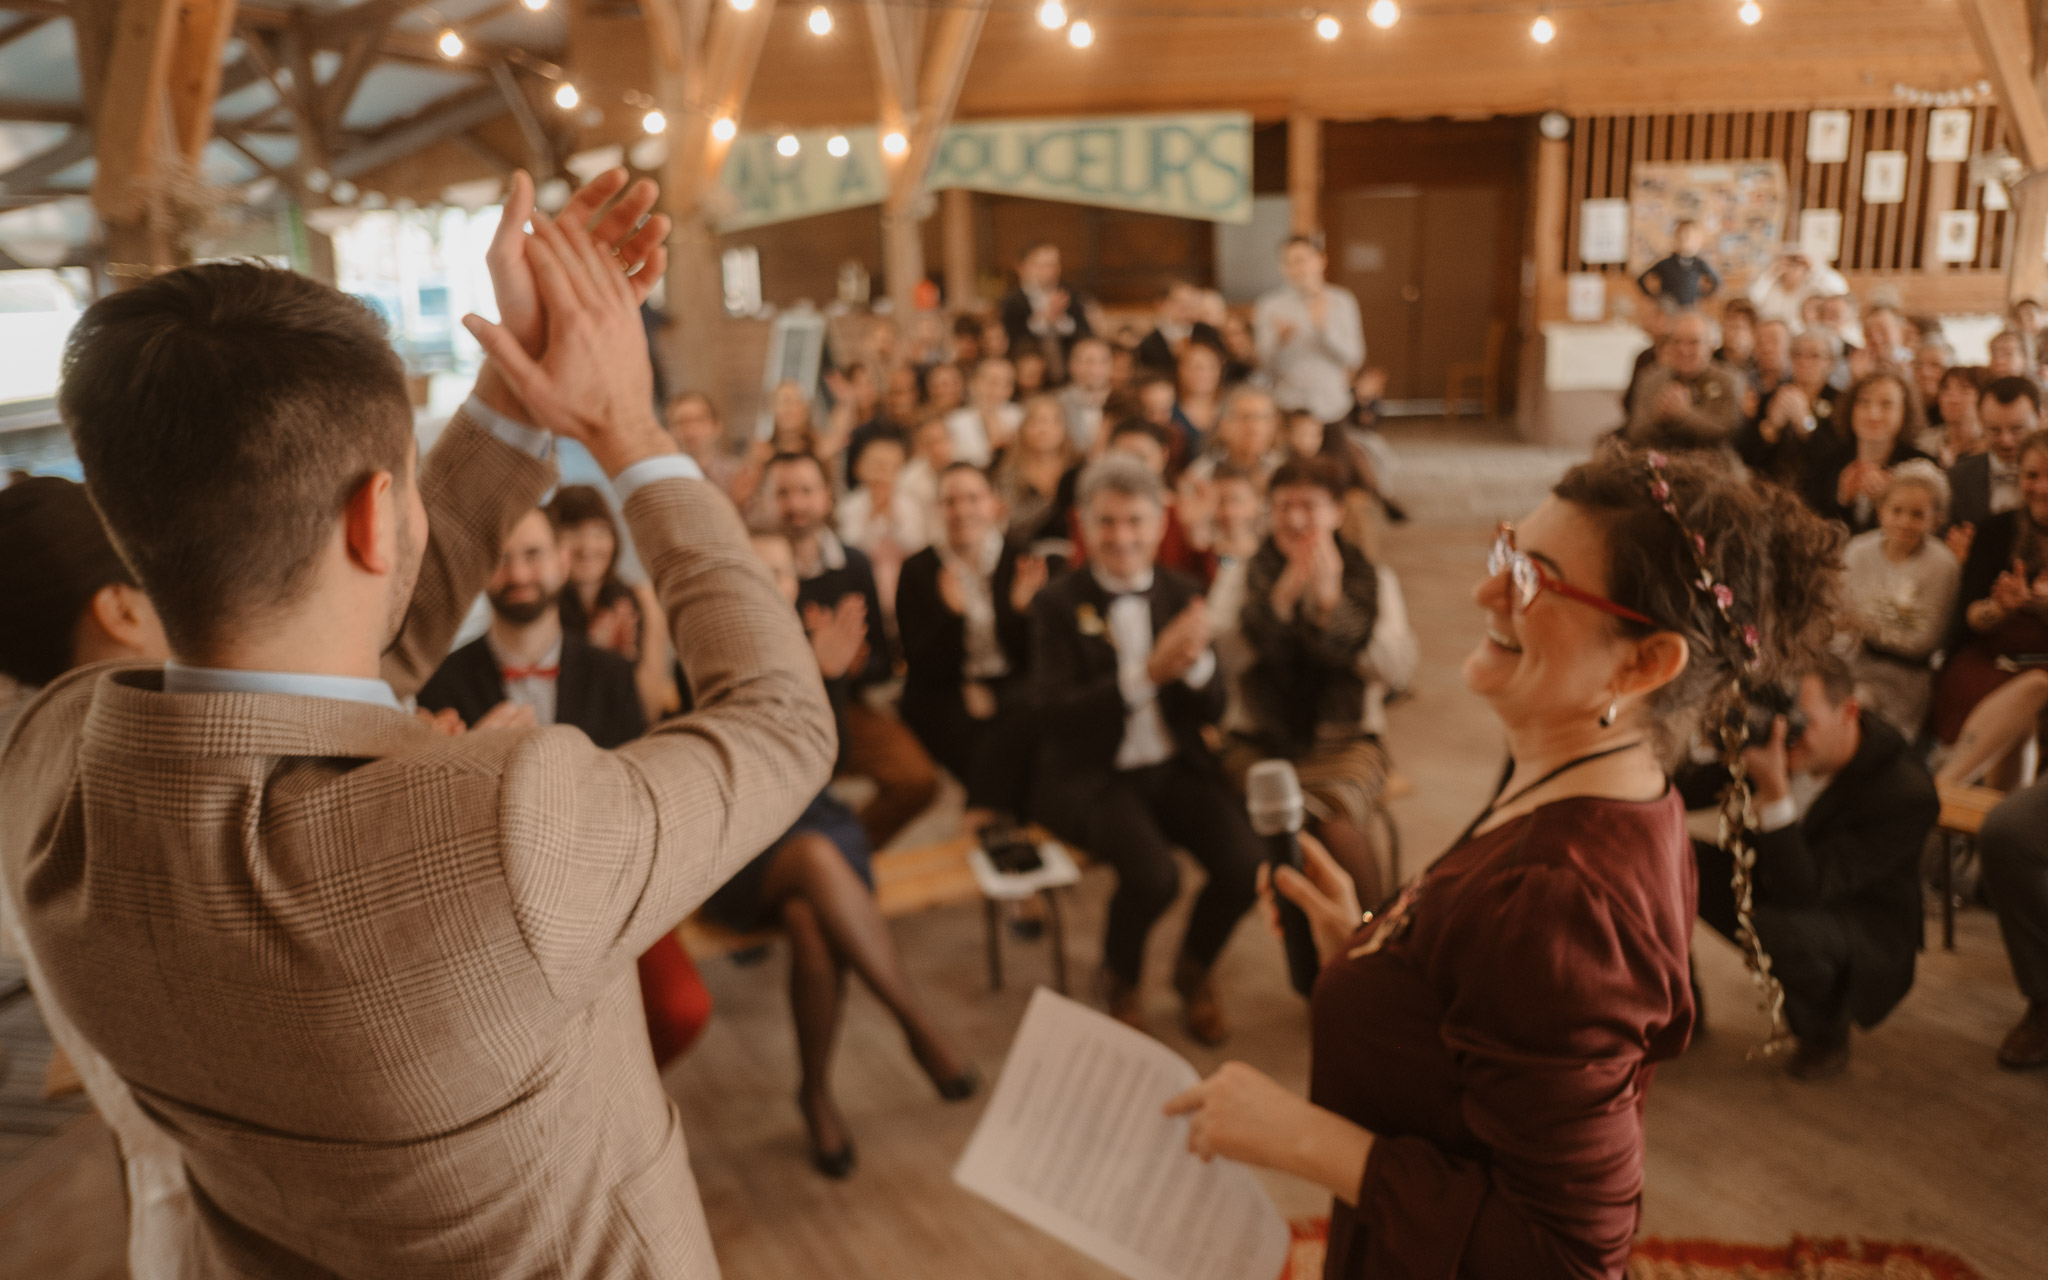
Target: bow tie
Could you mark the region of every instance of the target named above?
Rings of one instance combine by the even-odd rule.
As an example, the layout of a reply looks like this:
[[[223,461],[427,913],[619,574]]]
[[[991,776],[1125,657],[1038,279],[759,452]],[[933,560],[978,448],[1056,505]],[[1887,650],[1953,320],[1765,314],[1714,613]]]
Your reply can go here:
[[[501,667],[501,678],[507,682],[530,679],[557,679],[560,665],[518,667],[514,666]]]

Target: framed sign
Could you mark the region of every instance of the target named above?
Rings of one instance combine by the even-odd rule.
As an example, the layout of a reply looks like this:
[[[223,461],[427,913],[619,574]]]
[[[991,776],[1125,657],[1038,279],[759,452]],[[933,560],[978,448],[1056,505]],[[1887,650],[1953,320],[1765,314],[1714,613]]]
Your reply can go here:
[[[1848,157],[1850,126],[1849,112],[1842,110],[1818,110],[1810,113],[1806,153],[1806,160],[1813,163],[1835,163],[1845,161]]]
[[[1865,204],[1888,204],[1901,203],[1904,198],[1907,168],[1907,154],[1902,151],[1872,151],[1865,154],[1862,197]]]
[[[1605,318],[1607,303],[1605,277],[1598,272],[1570,273],[1567,277],[1567,314],[1569,319],[1576,322],[1597,322]]]
[[[1974,210],[1945,211],[1939,215],[1936,233],[1935,254],[1937,261],[1944,263],[1967,263],[1973,261],[1976,255],[1979,226],[1979,216]]]
[[[1801,212],[1798,227],[1799,231],[1798,244],[1816,263],[1829,264],[1838,259],[1842,227],[1842,214],[1838,209],[1809,209]]]
[[[1590,199],[1581,203],[1580,259],[1590,265],[1627,262],[1629,254],[1629,201],[1622,199]]]
[[[1968,160],[1974,117],[1972,112],[1966,109],[1938,109],[1930,113],[1926,149],[1926,159],[1937,162],[1951,162]]]

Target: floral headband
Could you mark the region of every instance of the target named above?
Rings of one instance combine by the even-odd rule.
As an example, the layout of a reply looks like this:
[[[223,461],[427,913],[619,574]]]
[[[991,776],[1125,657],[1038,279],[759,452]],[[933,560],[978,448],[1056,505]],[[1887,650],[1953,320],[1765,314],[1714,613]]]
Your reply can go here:
[[[1689,528],[1677,509],[1671,485],[1662,472],[1669,460],[1663,452],[1652,450],[1645,455],[1646,467],[1651,477],[1649,492],[1684,534],[1698,572],[1693,586],[1713,600],[1724,623],[1730,632],[1740,638],[1747,655],[1747,666],[1753,670],[1761,664],[1760,632],[1754,623],[1737,623],[1732,613],[1734,593],[1728,585],[1716,580],[1707,564],[1707,543],[1704,537]]]

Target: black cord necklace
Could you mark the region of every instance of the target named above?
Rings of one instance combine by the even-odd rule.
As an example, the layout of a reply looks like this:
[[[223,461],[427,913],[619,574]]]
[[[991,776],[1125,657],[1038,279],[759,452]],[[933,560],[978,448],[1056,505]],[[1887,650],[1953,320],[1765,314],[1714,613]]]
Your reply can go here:
[[[1468,826],[1456,843],[1463,843],[1494,814],[1507,807],[1544,785],[1569,772],[1596,761],[1645,745],[1644,739],[1635,739],[1624,743],[1581,755],[1563,763],[1504,798],[1499,793],[1506,787],[1507,777],[1503,777],[1494,797]]]

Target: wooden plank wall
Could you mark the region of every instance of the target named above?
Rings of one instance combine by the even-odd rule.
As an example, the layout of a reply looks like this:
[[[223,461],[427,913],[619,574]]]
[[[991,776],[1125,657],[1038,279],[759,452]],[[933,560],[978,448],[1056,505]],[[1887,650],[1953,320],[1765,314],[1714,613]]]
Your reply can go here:
[[[1934,277],[2004,277],[2013,214],[1984,210],[1982,190],[1969,184],[1967,165],[1934,166],[1924,157],[1929,109],[1900,106],[1852,108],[1849,159],[1838,163],[1808,163],[1805,154],[1809,112],[1802,110],[1591,116],[1575,119],[1571,136],[1565,243],[1549,248],[1560,255],[1563,271],[1625,275],[1624,265],[1587,265],[1578,256],[1581,201],[1596,198],[1627,198],[1635,163],[1775,159],[1785,164],[1788,186],[1787,237],[1794,237],[1801,209],[1839,209],[1843,215],[1841,255],[1835,266],[1846,274],[1924,272]],[[1969,264],[1933,264],[1923,258],[1931,209],[1976,209],[1980,215],[1977,257]],[[1863,163],[1868,151],[1901,150],[1909,157],[1904,203],[1866,206],[1861,199]],[[2002,115],[1994,105],[1973,107],[1975,152],[1992,151],[2003,143]],[[1945,174],[1957,185],[1944,201],[1930,190],[1930,177]]]

